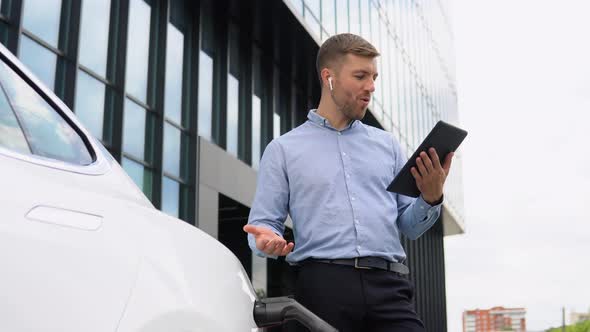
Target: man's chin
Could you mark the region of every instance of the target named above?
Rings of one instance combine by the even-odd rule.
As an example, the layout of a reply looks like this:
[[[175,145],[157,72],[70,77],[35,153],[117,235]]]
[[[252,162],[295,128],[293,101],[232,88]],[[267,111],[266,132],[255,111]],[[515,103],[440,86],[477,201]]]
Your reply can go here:
[[[350,119],[353,120],[362,120],[365,116],[366,112],[368,108],[366,106],[365,108],[357,109],[356,110],[351,108],[350,108],[347,110],[343,111],[344,115]]]
[[[363,108],[359,113],[355,114],[355,120],[362,120],[365,116],[368,109],[369,108]]]

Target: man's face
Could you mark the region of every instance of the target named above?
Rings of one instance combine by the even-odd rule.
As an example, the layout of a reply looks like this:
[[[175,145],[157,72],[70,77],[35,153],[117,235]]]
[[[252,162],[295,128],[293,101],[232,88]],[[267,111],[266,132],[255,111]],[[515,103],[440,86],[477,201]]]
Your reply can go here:
[[[375,89],[375,80],[378,76],[376,62],[375,58],[360,56],[351,54],[347,54],[337,68],[337,71],[333,80],[333,89],[331,92],[332,97],[339,110],[347,117],[352,120],[360,120],[364,117],[372,95]]]

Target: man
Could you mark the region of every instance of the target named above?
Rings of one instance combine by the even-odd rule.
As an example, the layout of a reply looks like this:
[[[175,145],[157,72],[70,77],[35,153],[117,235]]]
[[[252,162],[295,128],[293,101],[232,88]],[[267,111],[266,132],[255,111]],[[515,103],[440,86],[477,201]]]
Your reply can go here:
[[[360,123],[366,112],[378,75],[375,58],[380,55],[375,48],[361,37],[351,34],[340,34],[329,38],[319,49],[316,66],[322,87],[321,99],[317,110],[309,110],[307,122],[271,142],[265,150],[260,165],[257,190],[249,218],[249,224],[245,226],[251,248],[257,255],[269,257],[284,256],[289,263],[299,266],[295,294],[297,300],[340,331],[425,331],[413,308],[413,287],[407,278],[408,269],[403,263],[406,257],[400,241],[400,231],[411,239],[416,239],[431,227],[439,217],[443,194],[443,185],[451,165],[452,153],[442,163],[433,149],[421,154],[417,161],[417,168],[411,170],[422,195],[416,199],[388,192],[385,188],[405,163],[400,146],[391,133]],[[289,213],[293,222],[295,244],[283,240],[284,222]]]

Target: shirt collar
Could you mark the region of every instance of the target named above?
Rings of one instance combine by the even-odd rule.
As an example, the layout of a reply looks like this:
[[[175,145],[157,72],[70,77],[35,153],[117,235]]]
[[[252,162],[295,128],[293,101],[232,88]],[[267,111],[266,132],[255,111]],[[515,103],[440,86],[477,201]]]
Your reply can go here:
[[[328,120],[317,113],[317,109],[311,109],[308,113],[308,119],[312,122],[320,126],[334,130],[338,130],[333,127],[332,126]],[[357,125],[358,120],[353,120],[344,128],[341,131],[349,130],[350,129]]]

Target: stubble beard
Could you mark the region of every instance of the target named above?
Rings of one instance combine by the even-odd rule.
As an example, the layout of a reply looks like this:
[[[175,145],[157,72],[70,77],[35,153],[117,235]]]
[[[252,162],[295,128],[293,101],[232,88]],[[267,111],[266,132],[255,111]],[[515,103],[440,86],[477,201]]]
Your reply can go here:
[[[332,91],[331,95],[333,100],[336,105],[338,110],[351,121],[354,120],[362,120],[366,114],[367,108],[366,106],[359,111],[354,110],[359,106],[355,105],[355,101],[350,94],[346,94],[349,100],[340,106],[336,100],[336,96]]]

